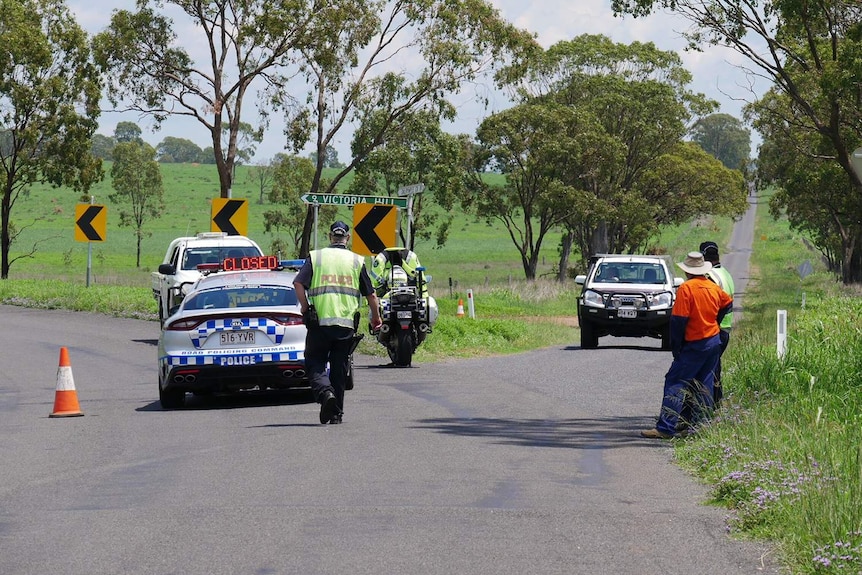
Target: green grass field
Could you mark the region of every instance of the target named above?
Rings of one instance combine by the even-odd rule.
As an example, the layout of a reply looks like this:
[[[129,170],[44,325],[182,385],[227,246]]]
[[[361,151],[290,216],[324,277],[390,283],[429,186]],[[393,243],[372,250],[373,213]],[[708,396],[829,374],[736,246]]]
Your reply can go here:
[[[107,207],[107,225],[106,242],[75,242],[75,205],[91,202],[70,190],[38,186],[19,198],[12,211],[12,220],[21,233],[12,246],[10,256],[15,258],[36,250],[33,256],[17,260],[10,269],[10,279],[55,279],[85,283],[87,272],[88,247],[92,249],[91,284],[148,287],[150,274],[161,262],[170,241],[176,237],[211,230],[212,199],[218,198],[218,181],[214,165],[192,164],[162,164],[166,209],[160,218],[145,223],[140,270],[135,267],[135,235],[133,229],[118,227],[120,207],[107,200],[111,190],[109,176],[90,190],[94,203]],[[454,291],[462,294],[469,288],[477,291],[523,282],[524,273],[518,252],[500,223],[488,225],[484,220],[458,212],[454,218],[448,242],[438,249],[431,240],[417,243],[415,250],[433,278],[431,288],[436,298],[450,295],[450,280]],[[232,198],[248,200],[248,234],[267,251],[276,235],[264,232],[263,213],[273,207],[270,203],[258,204],[260,193],[249,177],[249,167],[239,166]],[[668,231],[660,242],[675,257],[697,246],[705,235],[718,239],[728,235],[733,222],[709,220]],[[545,237],[537,277],[552,276],[557,265],[560,232]],[[343,207],[339,216],[352,223],[352,210]],[[326,239],[323,229],[318,240],[322,246]]]
[[[94,203],[107,207],[107,225],[106,242],[92,242],[92,266],[91,283],[116,285],[145,286],[149,284],[149,275],[161,262],[169,242],[176,237],[210,230],[213,198],[218,198],[218,181],[214,166],[190,164],[161,164],[167,207],[160,218],[144,224],[141,269],[135,269],[135,237],[133,229],[118,227],[120,207],[107,199],[111,191],[109,176],[90,190]],[[76,204],[90,202],[69,190],[37,186],[15,203],[12,218],[21,233],[12,246],[11,257],[15,258],[36,249],[34,255],[14,262],[10,271],[10,278],[27,279],[57,278],[73,282],[86,280],[88,243],[74,241]],[[461,290],[476,289],[523,279],[524,275],[517,251],[500,226],[490,226],[474,217],[458,214],[455,218],[449,241],[443,248],[436,249],[431,241],[418,243],[414,248],[434,279],[432,287],[438,296],[448,291],[449,279]],[[250,180],[247,166],[239,166],[232,198],[249,200],[248,233],[266,252],[276,235],[264,231],[263,212],[274,207],[269,203],[259,204],[260,192]],[[556,263],[559,234],[552,234],[547,240],[539,275],[550,275]],[[352,210],[344,207],[339,214],[345,221],[352,222]],[[321,244],[327,240],[323,229],[318,240]]]

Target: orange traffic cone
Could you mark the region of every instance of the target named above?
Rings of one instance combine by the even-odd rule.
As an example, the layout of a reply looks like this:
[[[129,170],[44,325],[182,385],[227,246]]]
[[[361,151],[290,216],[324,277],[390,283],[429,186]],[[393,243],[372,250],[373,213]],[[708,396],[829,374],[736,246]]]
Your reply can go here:
[[[78,401],[70,362],[67,348],[61,347],[60,352],[59,365],[57,373],[57,381],[54,407],[50,417],[64,417],[83,416]]]
[[[462,317],[465,315],[463,303],[463,299],[459,299],[456,316],[458,317]]]

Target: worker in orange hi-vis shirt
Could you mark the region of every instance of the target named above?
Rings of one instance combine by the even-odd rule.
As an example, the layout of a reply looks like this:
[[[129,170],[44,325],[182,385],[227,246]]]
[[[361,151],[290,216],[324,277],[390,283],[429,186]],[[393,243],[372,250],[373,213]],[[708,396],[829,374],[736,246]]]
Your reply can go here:
[[[721,344],[719,324],[725,315],[732,311],[733,298],[705,275],[713,267],[700,252],[690,252],[683,262],[676,264],[686,273],[687,279],[678,289],[672,312],[670,328],[673,362],[665,377],[663,398],[660,414],[655,428],[641,432],[642,437],[668,439],[703,420],[713,409],[713,394],[714,372],[721,353]]]

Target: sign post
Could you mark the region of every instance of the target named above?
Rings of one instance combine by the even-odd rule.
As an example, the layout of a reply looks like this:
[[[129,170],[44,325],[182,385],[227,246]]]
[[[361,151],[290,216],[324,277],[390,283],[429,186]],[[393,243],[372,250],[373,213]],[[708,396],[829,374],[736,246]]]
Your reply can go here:
[[[856,174],[859,179],[862,180],[862,146],[853,151],[850,157],[850,163]]]
[[[90,195],[90,204],[78,204],[76,207],[76,214],[75,241],[88,241],[88,251],[86,281],[86,287],[90,287],[90,282],[92,263],[92,241],[105,241],[106,233],[106,209],[104,205],[94,205],[94,196]]]

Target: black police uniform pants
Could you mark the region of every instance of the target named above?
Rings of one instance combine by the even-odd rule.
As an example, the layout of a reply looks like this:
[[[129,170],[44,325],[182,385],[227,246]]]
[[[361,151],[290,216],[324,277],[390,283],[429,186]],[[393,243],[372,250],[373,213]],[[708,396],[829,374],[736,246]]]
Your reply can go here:
[[[349,359],[354,333],[353,329],[336,326],[321,326],[308,330],[306,338],[305,358],[306,366],[310,381],[311,388],[318,403],[323,393],[328,390],[333,392],[337,400],[339,414],[343,413],[343,404],[347,374],[349,367]],[[330,372],[327,375],[327,366]]]

